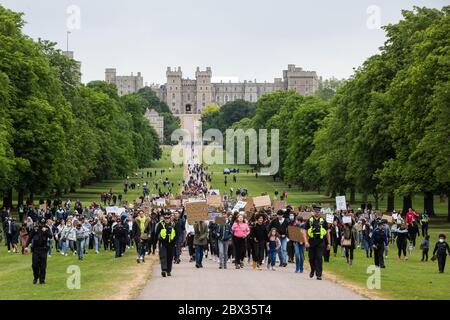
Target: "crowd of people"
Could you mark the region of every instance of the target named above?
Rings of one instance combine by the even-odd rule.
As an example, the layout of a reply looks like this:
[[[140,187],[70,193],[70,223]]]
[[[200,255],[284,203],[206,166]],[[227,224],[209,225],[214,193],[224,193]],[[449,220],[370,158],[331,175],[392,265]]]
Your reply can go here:
[[[7,252],[28,254],[30,245],[33,253],[34,283],[45,283],[45,271],[47,258],[55,254],[66,256],[73,255],[82,261],[88,252],[114,251],[116,257],[120,259],[128,249],[136,250],[136,263],[145,263],[145,256],[159,252],[162,277],[172,276],[172,265],[181,263],[183,248],[187,251],[191,263],[198,269],[203,268],[203,259],[208,257],[217,263],[219,269],[227,269],[230,264],[237,270],[249,265],[256,270],[284,268],[291,262],[296,273],[304,273],[305,251],[309,252],[310,276],[322,280],[323,262],[329,262],[331,257],[342,256],[351,267],[356,249],[364,250],[367,258],[373,258],[376,266],[386,268],[385,260],[388,256],[389,244],[395,243],[397,248],[396,258],[406,260],[418,244],[417,237],[421,237],[422,262],[428,261],[432,242],[428,233],[429,217],[426,213],[419,214],[411,208],[405,215],[394,211],[389,222],[381,213],[371,209],[342,211],[335,210],[327,215],[320,205],[302,206],[296,209],[289,205],[275,212],[271,207],[253,208],[245,212],[231,209],[230,198],[223,197],[225,205],[216,212],[214,219],[191,223],[182,202],[175,208],[159,207],[155,205],[158,199],[164,198],[167,202],[174,197],[169,191],[152,196],[145,194],[131,204],[123,203],[126,207],[119,211],[110,212],[95,202],[86,208],[76,199],[73,209],[71,199],[42,203],[38,209],[31,206],[19,208],[19,223],[13,218],[9,209],[4,207],[0,213]],[[187,178],[181,188],[183,197],[205,198],[209,193],[210,176],[205,165],[189,165]],[[431,260],[438,260],[439,272],[444,272],[447,253],[450,254],[450,250],[444,234],[440,234],[432,253]],[[110,191],[100,195],[101,204],[115,204],[114,194]],[[289,227],[299,228],[302,235],[302,240],[290,240]],[[164,186],[173,185],[166,177]]]

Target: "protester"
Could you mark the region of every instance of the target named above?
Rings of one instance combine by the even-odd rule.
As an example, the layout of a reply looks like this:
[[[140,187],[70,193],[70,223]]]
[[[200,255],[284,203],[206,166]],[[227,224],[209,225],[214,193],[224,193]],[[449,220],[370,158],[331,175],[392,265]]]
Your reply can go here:
[[[269,225],[269,229],[275,228],[277,231],[280,237],[281,245],[281,249],[279,253],[280,265],[280,267],[286,267],[287,265],[287,232],[289,224],[289,220],[284,218],[283,216],[284,212],[280,209],[277,213],[277,219],[272,220],[270,224]]]
[[[293,242],[293,246],[295,255],[295,264],[296,268],[295,269],[295,273],[303,273],[304,269],[304,243],[300,242]],[[303,219],[300,215],[296,217],[295,226],[302,229],[303,229],[304,225]]]
[[[354,252],[357,236],[357,232],[353,224],[354,220],[350,223],[345,223],[343,229],[343,234],[341,244],[345,249],[345,254],[347,262],[351,267],[354,256],[353,254]]]
[[[203,250],[206,245],[207,245],[208,241],[208,232],[209,234],[208,225],[204,222],[206,221],[199,221],[194,224],[194,238],[193,243],[195,247],[195,267],[198,268],[203,268],[202,259],[203,261]]]
[[[268,252],[268,258],[267,269],[270,270],[275,271],[275,267],[277,251],[281,248],[281,243],[278,232],[276,228],[272,228],[268,236],[267,248]]]
[[[136,245],[137,254],[136,263],[145,262],[145,255],[147,251],[147,242],[150,236],[149,236],[151,232],[150,227],[150,218],[145,216],[144,210],[139,210],[138,216],[134,219],[132,227],[132,237]]]
[[[405,261],[409,259],[406,253],[407,243],[409,239],[409,234],[405,224],[404,224],[400,226],[401,227],[397,230],[396,237],[396,245],[397,243],[398,254],[397,259],[399,260],[401,259],[401,255],[403,252],[404,259]]]
[[[438,262],[438,265],[439,273],[444,273],[446,261],[447,253],[450,254],[450,248],[448,244],[445,240],[446,238],[445,234],[439,234],[439,239],[437,243],[436,242],[435,247],[433,251],[433,258],[437,258]]]
[[[430,240],[429,242],[430,236],[428,235],[426,235],[424,239],[423,239],[420,247],[422,251],[422,257],[421,261],[428,261],[428,254],[430,246]]]
[[[250,232],[248,224],[244,220],[244,214],[239,214],[236,220],[232,226],[233,240],[233,245],[235,249],[236,254],[235,259],[235,263],[236,269],[244,268],[244,263],[243,263],[245,255],[245,239],[249,234]]]
[[[262,270],[262,267],[266,245],[268,239],[267,234],[267,229],[264,223],[264,215],[259,213],[256,217],[256,221],[255,225],[251,228],[251,238],[253,239],[254,249],[254,266],[252,267]]]
[[[219,269],[227,269],[228,251],[229,244],[231,237],[232,239],[231,225],[228,216],[223,224],[216,224],[216,231],[215,229],[216,236],[218,240],[219,262]]]

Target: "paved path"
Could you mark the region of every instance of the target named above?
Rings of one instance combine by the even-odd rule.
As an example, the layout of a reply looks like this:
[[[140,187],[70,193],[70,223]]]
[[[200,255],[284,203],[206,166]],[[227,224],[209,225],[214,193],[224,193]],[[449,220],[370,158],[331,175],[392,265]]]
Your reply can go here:
[[[186,252],[183,252],[182,261],[179,265],[174,264],[171,277],[162,278],[159,264],[154,265],[152,278],[137,298],[141,300],[195,300],[199,299],[208,300],[224,300],[228,299],[247,300],[296,300],[319,299],[346,300],[364,299],[361,296],[346,288],[327,280],[310,279],[307,270],[302,274],[295,274],[293,264],[289,264],[286,268],[276,268],[276,271],[262,270],[253,270],[251,266],[246,266],[242,269],[236,270],[232,264],[228,264],[228,270],[219,270],[218,264],[208,258],[203,261],[204,268],[198,270],[193,263],[189,263],[189,258]]]

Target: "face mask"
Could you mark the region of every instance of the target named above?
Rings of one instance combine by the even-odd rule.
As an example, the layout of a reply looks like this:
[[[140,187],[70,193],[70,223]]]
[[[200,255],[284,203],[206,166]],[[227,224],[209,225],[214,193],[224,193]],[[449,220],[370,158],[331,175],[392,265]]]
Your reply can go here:
[[[292,220],[294,219],[294,215],[291,215],[289,216],[291,221]]]
[[[439,242],[442,243],[444,242],[444,239],[440,238],[442,239],[439,239]]]

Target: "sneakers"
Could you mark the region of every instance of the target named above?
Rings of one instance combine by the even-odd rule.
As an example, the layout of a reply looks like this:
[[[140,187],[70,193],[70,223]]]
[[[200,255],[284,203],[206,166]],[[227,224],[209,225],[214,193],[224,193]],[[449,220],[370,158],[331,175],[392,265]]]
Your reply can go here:
[[[236,264],[235,268],[238,269],[240,269],[241,268],[239,264]]]
[[[196,268],[200,268],[200,265],[198,264],[195,265]]]
[[[314,277],[314,273],[312,270],[309,275],[310,278],[313,278]]]
[[[259,265],[257,266],[258,270],[262,270],[262,268],[263,270],[262,265]]]
[[[37,284],[37,281],[39,280],[35,279],[33,280],[33,284]]]
[[[219,269],[223,269],[223,266],[221,265],[220,264]]]
[[[322,277],[319,276],[318,275],[317,280],[322,280]]]
[[[275,267],[273,265],[271,269],[272,271],[276,271]]]
[[[138,263],[140,263],[141,259],[139,258],[137,258],[136,261]]]
[[[166,277],[166,272],[164,271],[161,272],[162,277]]]
[[[171,272],[167,272],[167,276],[171,276]]]

